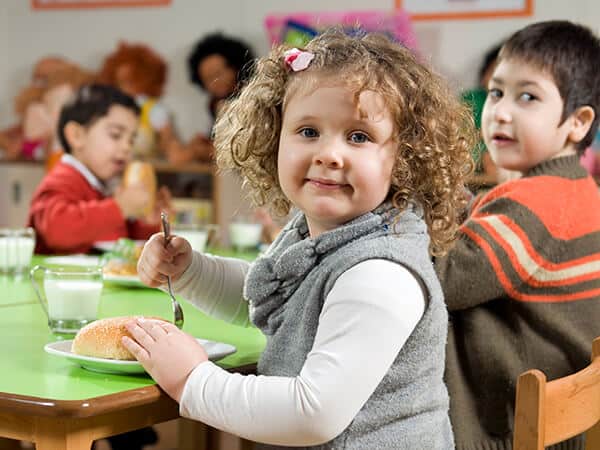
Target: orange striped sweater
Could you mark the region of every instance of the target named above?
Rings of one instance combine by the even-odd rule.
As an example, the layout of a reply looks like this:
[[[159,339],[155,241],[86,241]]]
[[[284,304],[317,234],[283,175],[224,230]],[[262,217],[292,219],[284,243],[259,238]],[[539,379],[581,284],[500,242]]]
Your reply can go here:
[[[516,378],[522,372],[531,368],[541,369],[552,379],[579,370],[589,363],[592,339],[600,334],[600,196],[597,186],[580,165],[575,155],[543,162],[522,178],[502,184],[484,195],[473,208],[471,215],[461,228],[458,243],[446,256],[435,263],[450,314],[450,324],[446,360],[446,379],[450,395],[450,412],[458,450],[511,449]],[[584,448],[577,442],[571,442],[559,448],[570,449]]]

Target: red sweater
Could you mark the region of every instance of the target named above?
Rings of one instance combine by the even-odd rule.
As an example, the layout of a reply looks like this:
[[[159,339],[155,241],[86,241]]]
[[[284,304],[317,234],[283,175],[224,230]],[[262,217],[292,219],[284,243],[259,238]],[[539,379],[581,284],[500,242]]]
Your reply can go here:
[[[44,178],[34,194],[31,202],[28,220],[28,225],[36,229],[36,253],[47,254],[59,253],[60,254],[87,253],[96,241],[114,240],[123,237],[135,239],[146,239],[153,233],[158,231],[159,226],[146,224],[139,221],[126,220],[114,199],[110,197],[106,197],[92,186],[79,171],[67,164],[59,163]]]

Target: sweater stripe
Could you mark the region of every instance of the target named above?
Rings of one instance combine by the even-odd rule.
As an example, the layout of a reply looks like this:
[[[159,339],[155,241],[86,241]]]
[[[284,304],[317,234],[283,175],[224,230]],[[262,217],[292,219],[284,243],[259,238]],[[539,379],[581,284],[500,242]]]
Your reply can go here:
[[[548,260],[538,253],[520,227],[506,216],[489,216],[481,219],[481,224],[507,253],[513,266],[523,281],[533,286],[557,286],[581,282],[600,276],[600,254],[595,254],[562,263],[555,263]]]
[[[600,296],[600,288],[596,288],[577,292],[559,293],[555,295],[528,294],[520,291],[514,286],[510,278],[504,270],[497,256],[489,243],[483,238],[472,230],[464,227],[462,231],[481,247],[495,271],[498,279],[508,296],[515,300],[527,302],[546,302],[553,303],[587,299]]]

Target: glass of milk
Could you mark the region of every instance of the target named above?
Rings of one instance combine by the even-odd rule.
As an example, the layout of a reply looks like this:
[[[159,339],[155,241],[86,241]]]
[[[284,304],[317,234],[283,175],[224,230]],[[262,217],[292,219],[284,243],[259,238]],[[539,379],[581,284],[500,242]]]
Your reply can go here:
[[[0,273],[21,273],[27,270],[30,266],[35,246],[35,231],[31,228],[26,228],[14,229],[4,228],[0,230]]]
[[[41,266],[35,266],[30,272],[30,277],[39,301],[47,315],[49,328],[54,333],[76,333],[80,328],[97,319],[98,307],[103,285],[102,267],[78,267],[48,268]]]
[[[178,224],[173,226],[172,233],[187,240],[190,244],[193,250],[201,253],[205,251],[207,245],[211,240],[212,234],[216,232],[218,228],[218,226],[210,224]]]
[[[242,252],[251,249],[257,249],[261,242],[262,228],[262,224],[258,223],[244,222],[234,222],[229,224],[229,236],[231,244],[236,251]]]

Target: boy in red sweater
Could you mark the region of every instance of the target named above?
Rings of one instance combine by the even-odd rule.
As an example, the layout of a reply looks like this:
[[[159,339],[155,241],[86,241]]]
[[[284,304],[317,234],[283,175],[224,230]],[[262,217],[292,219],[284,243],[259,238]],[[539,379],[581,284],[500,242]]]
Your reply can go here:
[[[598,75],[600,41],[588,28],[565,21],[550,21],[530,25],[511,36],[501,49],[498,62],[488,86],[488,94],[482,114],[482,130],[485,142],[498,167],[521,172],[522,178],[501,184],[484,195],[472,209],[470,216],[461,227],[458,243],[445,257],[436,260],[436,270],[442,284],[450,318],[446,360],[446,380],[450,396],[450,414],[458,450],[511,450],[516,380],[521,372],[534,368],[541,369],[551,379],[571,374],[589,364],[592,339],[600,334],[600,199],[595,182],[579,163],[579,157],[595,136],[600,112],[600,86]],[[582,439],[576,439],[552,448],[575,450],[583,449]]]
[[[158,214],[154,214],[150,223],[140,220],[145,206],[151,198],[142,185],[124,188],[118,185],[121,176],[132,155],[132,145],[138,125],[140,110],[134,99],[111,86],[95,84],[82,87],[74,99],[62,108],[58,125],[59,137],[65,153],[61,160],[43,180],[34,194],[30,207],[28,222],[36,231],[36,253],[49,254],[57,253],[64,254],[88,252],[96,241],[114,240],[123,237],[144,240],[159,229]],[[162,188],[157,195],[156,212],[169,205],[169,192]]]

